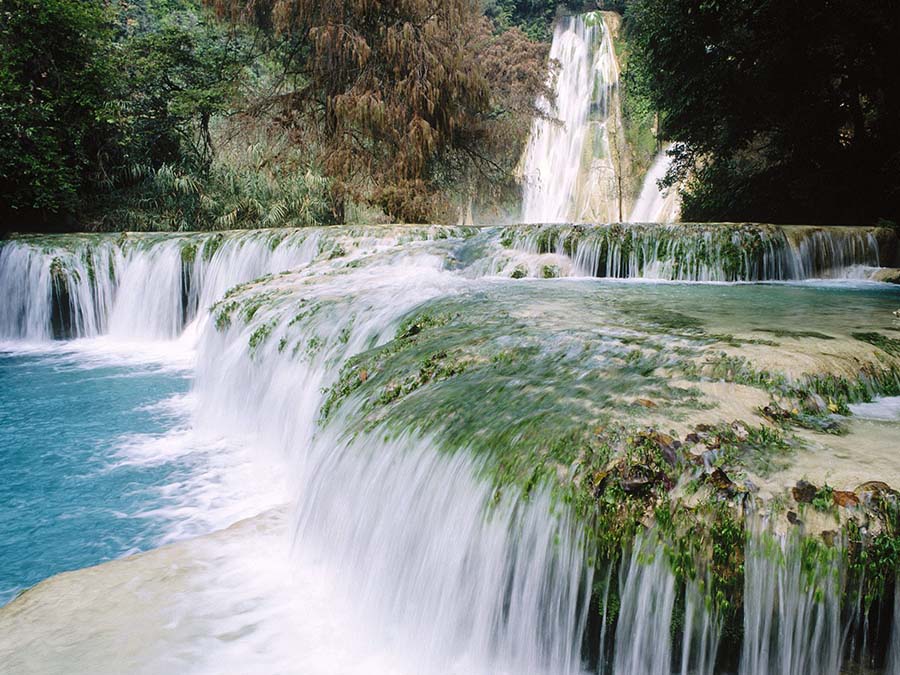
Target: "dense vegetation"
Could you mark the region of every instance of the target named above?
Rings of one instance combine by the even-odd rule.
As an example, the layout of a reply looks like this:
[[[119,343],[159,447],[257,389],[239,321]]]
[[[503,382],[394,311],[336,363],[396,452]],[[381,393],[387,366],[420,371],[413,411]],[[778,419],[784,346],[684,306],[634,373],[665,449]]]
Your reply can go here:
[[[669,182],[684,181],[683,217],[687,220],[747,220],[769,222],[861,223],[900,218],[900,87],[896,75],[900,62],[895,40],[900,33],[900,12],[895,2],[858,3],[847,0],[817,4],[755,0],[744,2],[694,2],[690,0],[635,0],[627,6],[628,27],[637,48],[636,60],[647,95],[662,114],[664,134],[677,143]]]
[[[815,8],[762,0],[745,3],[693,3],[686,0],[450,0],[313,1],[147,0],[113,3],[102,0],[0,0],[0,221],[4,229],[209,229],[345,222],[455,220],[468,206],[484,217],[515,211],[520,189],[515,176],[538,95],[545,90],[547,48],[556,14],[599,7],[624,12],[627,30],[615,40],[622,67],[621,91],[626,135],[639,175],[652,159],[659,135],[675,142],[668,183],[681,186],[684,220],[828,223],[863,223],[900,219],[900,90],[894,76],[900,58],[891,39],[900,32],[900,15],[890,3],[839,3]]]
[[[133,0],[129,3],[3,0],[0,59],[0,134],[0,219],[5,229],[207,229],[311,224],[366,219],[416,220],[451,219],[472,199],[482,209],[509,207],[518,198],[514,170],[526,138],[535,98],[544,88],[547,44],[528,38],[518,26],[534,26],[538,16],[548,31],[556,2],[530,3],[532,11],[490,19],[474,1],[436,2],[417,0],[369,3],[282,2],[273,14],[271,3],[207,3],[196,0]]]

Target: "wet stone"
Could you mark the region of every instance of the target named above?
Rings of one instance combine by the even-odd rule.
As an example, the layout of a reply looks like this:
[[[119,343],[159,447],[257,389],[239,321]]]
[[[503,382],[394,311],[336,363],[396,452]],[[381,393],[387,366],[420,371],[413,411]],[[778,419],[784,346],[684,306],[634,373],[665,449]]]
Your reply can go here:
[[[792,490],[793,499],[798,503],[811,503],[816,496],[817,492],[817,488],[810,483],[804,480],[800,480]]]

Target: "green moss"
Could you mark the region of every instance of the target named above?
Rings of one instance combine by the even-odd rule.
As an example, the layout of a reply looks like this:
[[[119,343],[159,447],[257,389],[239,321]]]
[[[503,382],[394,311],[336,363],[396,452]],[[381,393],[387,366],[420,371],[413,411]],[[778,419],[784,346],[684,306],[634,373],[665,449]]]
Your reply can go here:
[[[266,341],[271,334],[276,324],[275,320],[263,324],[256,328],[251,334],[248,342],[251,352],[255,351],[258,347]]]
[[[855,339],[872,345],[892,356],[900,356],[900,339],[888,337],[876,332],[854,332],[851,336]]]
[[[92,248],[88,247],[82,253],[82,260],[84,264],[90,284],[94,286],[96,282],[96,276],[94,262],[93,252]]]
[[[835,338],[829,335],[814,331],[806,331],[782,329],[767,329],[756,329],[757,331],[769,333],[778,337],[799,339],[808,338],[827,340],[834,340]]]
[[[207,238],[203,245],[202,252],[202,258],[205,262],[209,262],[224,242],[224,235],[220,234],[214,234]]]
[[[188,240],[182,245],[181,254],[182,262],[186,265],[190,265],[194,263],[196,259],[198,245],[197,247],[197,242]]]
[[[212,310],[215,318],[215,325],[217,330],[221,332],[227,329],[231,324],[231,316],[239,307],[239,302],[233,301],[221,302],[214,306]]]
[[[883,512],[883,530],[873,534],[871,528],[865,528],[852,519],[846,526],[849,558],[850,587],[856,586],[860,591],[866,609],[885,599],[886,592],[896,580],[897,572],[900,567],[900,511],[897,504],[882,504],[885,508]]]
[[[822,488],[818,489],[811,503],[812,507],[817,511],[822,512],[831,512],[835,510],[834,497],[834,489],[826,484]]]

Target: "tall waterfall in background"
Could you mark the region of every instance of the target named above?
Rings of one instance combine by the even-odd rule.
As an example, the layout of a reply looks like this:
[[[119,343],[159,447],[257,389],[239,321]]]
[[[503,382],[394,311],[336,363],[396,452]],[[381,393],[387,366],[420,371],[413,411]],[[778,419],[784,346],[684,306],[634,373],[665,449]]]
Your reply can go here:
[[[547,117],[534,120],[524,162],[523,223],[570,222],[588,220],[621,221],[619,176],[618,168],[624,143],[618,99],[618,68],[608,25],[600,12],[562,18],[555,30],[549,59],[560,63],[553,104],[541,98],[539,105]]]

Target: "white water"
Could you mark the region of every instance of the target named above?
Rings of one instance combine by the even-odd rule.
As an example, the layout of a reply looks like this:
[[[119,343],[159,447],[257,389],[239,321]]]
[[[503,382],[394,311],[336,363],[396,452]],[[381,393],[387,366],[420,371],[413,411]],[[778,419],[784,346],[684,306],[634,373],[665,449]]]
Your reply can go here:
[[[671,158],[667,153],[667,149],[662,149],[654,160],[644,179],[638,198],[628,218],[629,223],[669,223],[677,220],[678,211],[676,191],[671,188],[664,190],[659,187],[659,181],[663,179],[671,164]]]
[[[715,224],[665,224],[615,225],[547,225],[513,228],[512,248],[531,257],[513,262],[527,270],[527,276],[540,276],[545,264],[554,264],[559,270],[558,276],[630,278],[710,282],[798,280],[828,278],[867,279],[880,263],[879,245],[874,230],[865,228],[801,228],[755,225],[733,228]],[[495,272],[503,267],[495,264]]]
[[[613,671],[616,675],[641,675],[645,673],[661,673],[669,671],[671,662],[671,639],[669,630],[675,598],[675,579],[670,570],[664,548],[650,538],[640,537],[636,543],[630,559],[623,563],[620,587],[621,608],[616,638],[615,660]]]
[[[619,133],[618,111],[614,96],[618,83],[618,70],[608,27],[599,13],[562,18],[556,26],[550,53],[550,60],[559,64],[555,87],[555,99],[552,104],[542,98],[537,102],[546,117],[534,119],[524,163],[523,223],[569,222],[595,217],[603,220],[619,220],[616,201],[617,192],[616,165],[610,144],[611,136]],[[580,190],[589,195],[595,191],[602,197],[601,212],[585,213],[589,206],[578,194]],[[586,159],[586,147],[589,140],[598,144]],[[590,174],[590,182],[582,187],[586,173]]]
[[[900,396],[892,397],[880,397],[868,403],[864,403],[849,405],[850,409],[854,416],[868,419],[884,421],[895,421],[900,422]]]
[[[206,309],[232,286],[310,261],[317,252],[317,231],[307,233],[295,232],[280,241],[260,232],[235,234],[226,237],[211,256],[203,255],[203,245],[215,237],[176,238],[139,240],[120,245],[107,238],[101,244],[53,248],[37,255],[34,247],[13,243],[0,247],[0,288],[9,289],[0,300],[0,339],[43,341],[53,336],[54,282],[52,268],[56,260],[70,298],[63,308],[71,318],[70,337],[88,337],[107,335],[119,339],[159,340],[176,338],[196,315],[198,308]],[[183,248],[192,242],[199,242],[193,260],[183,258]]]
[[[824,675],[839,675],[843,648],[841,625],[840,590],[842,567],[836,562],[816,562],[811,573],[802,568],[799,543],[795,537],[771,535],[760,531],[749,540],[745,553],[744,624],[745,630],[740,675],[820,673]],[[839,558],[841,550],[834,550],[835,558]]]
[[[292,504],[288,524],[250,535],[226,532],[201,550],[174,548],[150,573],[199,560],[188,584],[168,577],[155,607],[173,634],[150,637],[136,658],[145,672],[456,673],[578,673],[592,570],[584,566],[580,531],[544,493],[523,502],[506,497],[496,503],[475,459],[463,447],[446,455],[426,436],[379,426],[357,435],[350,431],[361,414],[352,397],[322,425],[317,420],[324,393],[351,355],[392,339],[403,314],[432,299],[465,292],[473,282],[447,269],[449,249],[441,242],[411,241],[396,247],[397,235],[362,238],[354,256],[369,263],[355,268],[318,257],[317,230],[301,238],[226,240],[208,261],[199,254],[191,266],[190,303],[183,303],[180,265],[181,245],[170,242],[107,254],[119,266],[102,303],[89,283],[75,295],[74,315],[93,317],[82,329],[109,330],[109,336],[70,343],[76,348],[101,354],[132,346],[138,334],[149,351],[189,353],[196,358],[196,386],[189,402],[192,424],[157,443],[142,439],[123,449],[122,461],[156,461],[167,453],[200,451],[211,467],[190,484],[176,487],[192,515],[173,539],[258,513],[286,499]],[[818,571],[816,589],[803,584],[795,548],[766,536],[747,544],[746,633],[741,674],[831,672],[840,659],[840,634],[835,640],[838,566]],[[669,635],[677,591],[662,548],[650,537],[640,539],[622,566],[619,589],[621,603],[613,673],[712,673],[719,642],[719,624],[696,585],[685,590],[687,646],[675,665]],[[217,330],[206,311],[232,285],[259,273],[295,271],[231,295],[238,300],[268,294],[253,321]],[[7,301],[6,337],[47,338],[51,305],[38,293],[38,301]],[[14,245],[20,278],[3,276],[13,289],[46,288],[51,258],[63,253],[24,253]],[[143,290],[166,320],[156,323],[133,298]],[[255,348],[248,343],[256,328],[272,323],[272,334]],[[184,308],[193,305],[197,316],[184,329]],[[218,514],[206,523],[193,517],[205,509]],[[291,326],[292,318],[312,307],[319,308]],[[70,623],[85,610],[74,600]],[[76,646],[96,645],[100,631]],[[169,268],[177,282],[160,277]]]

